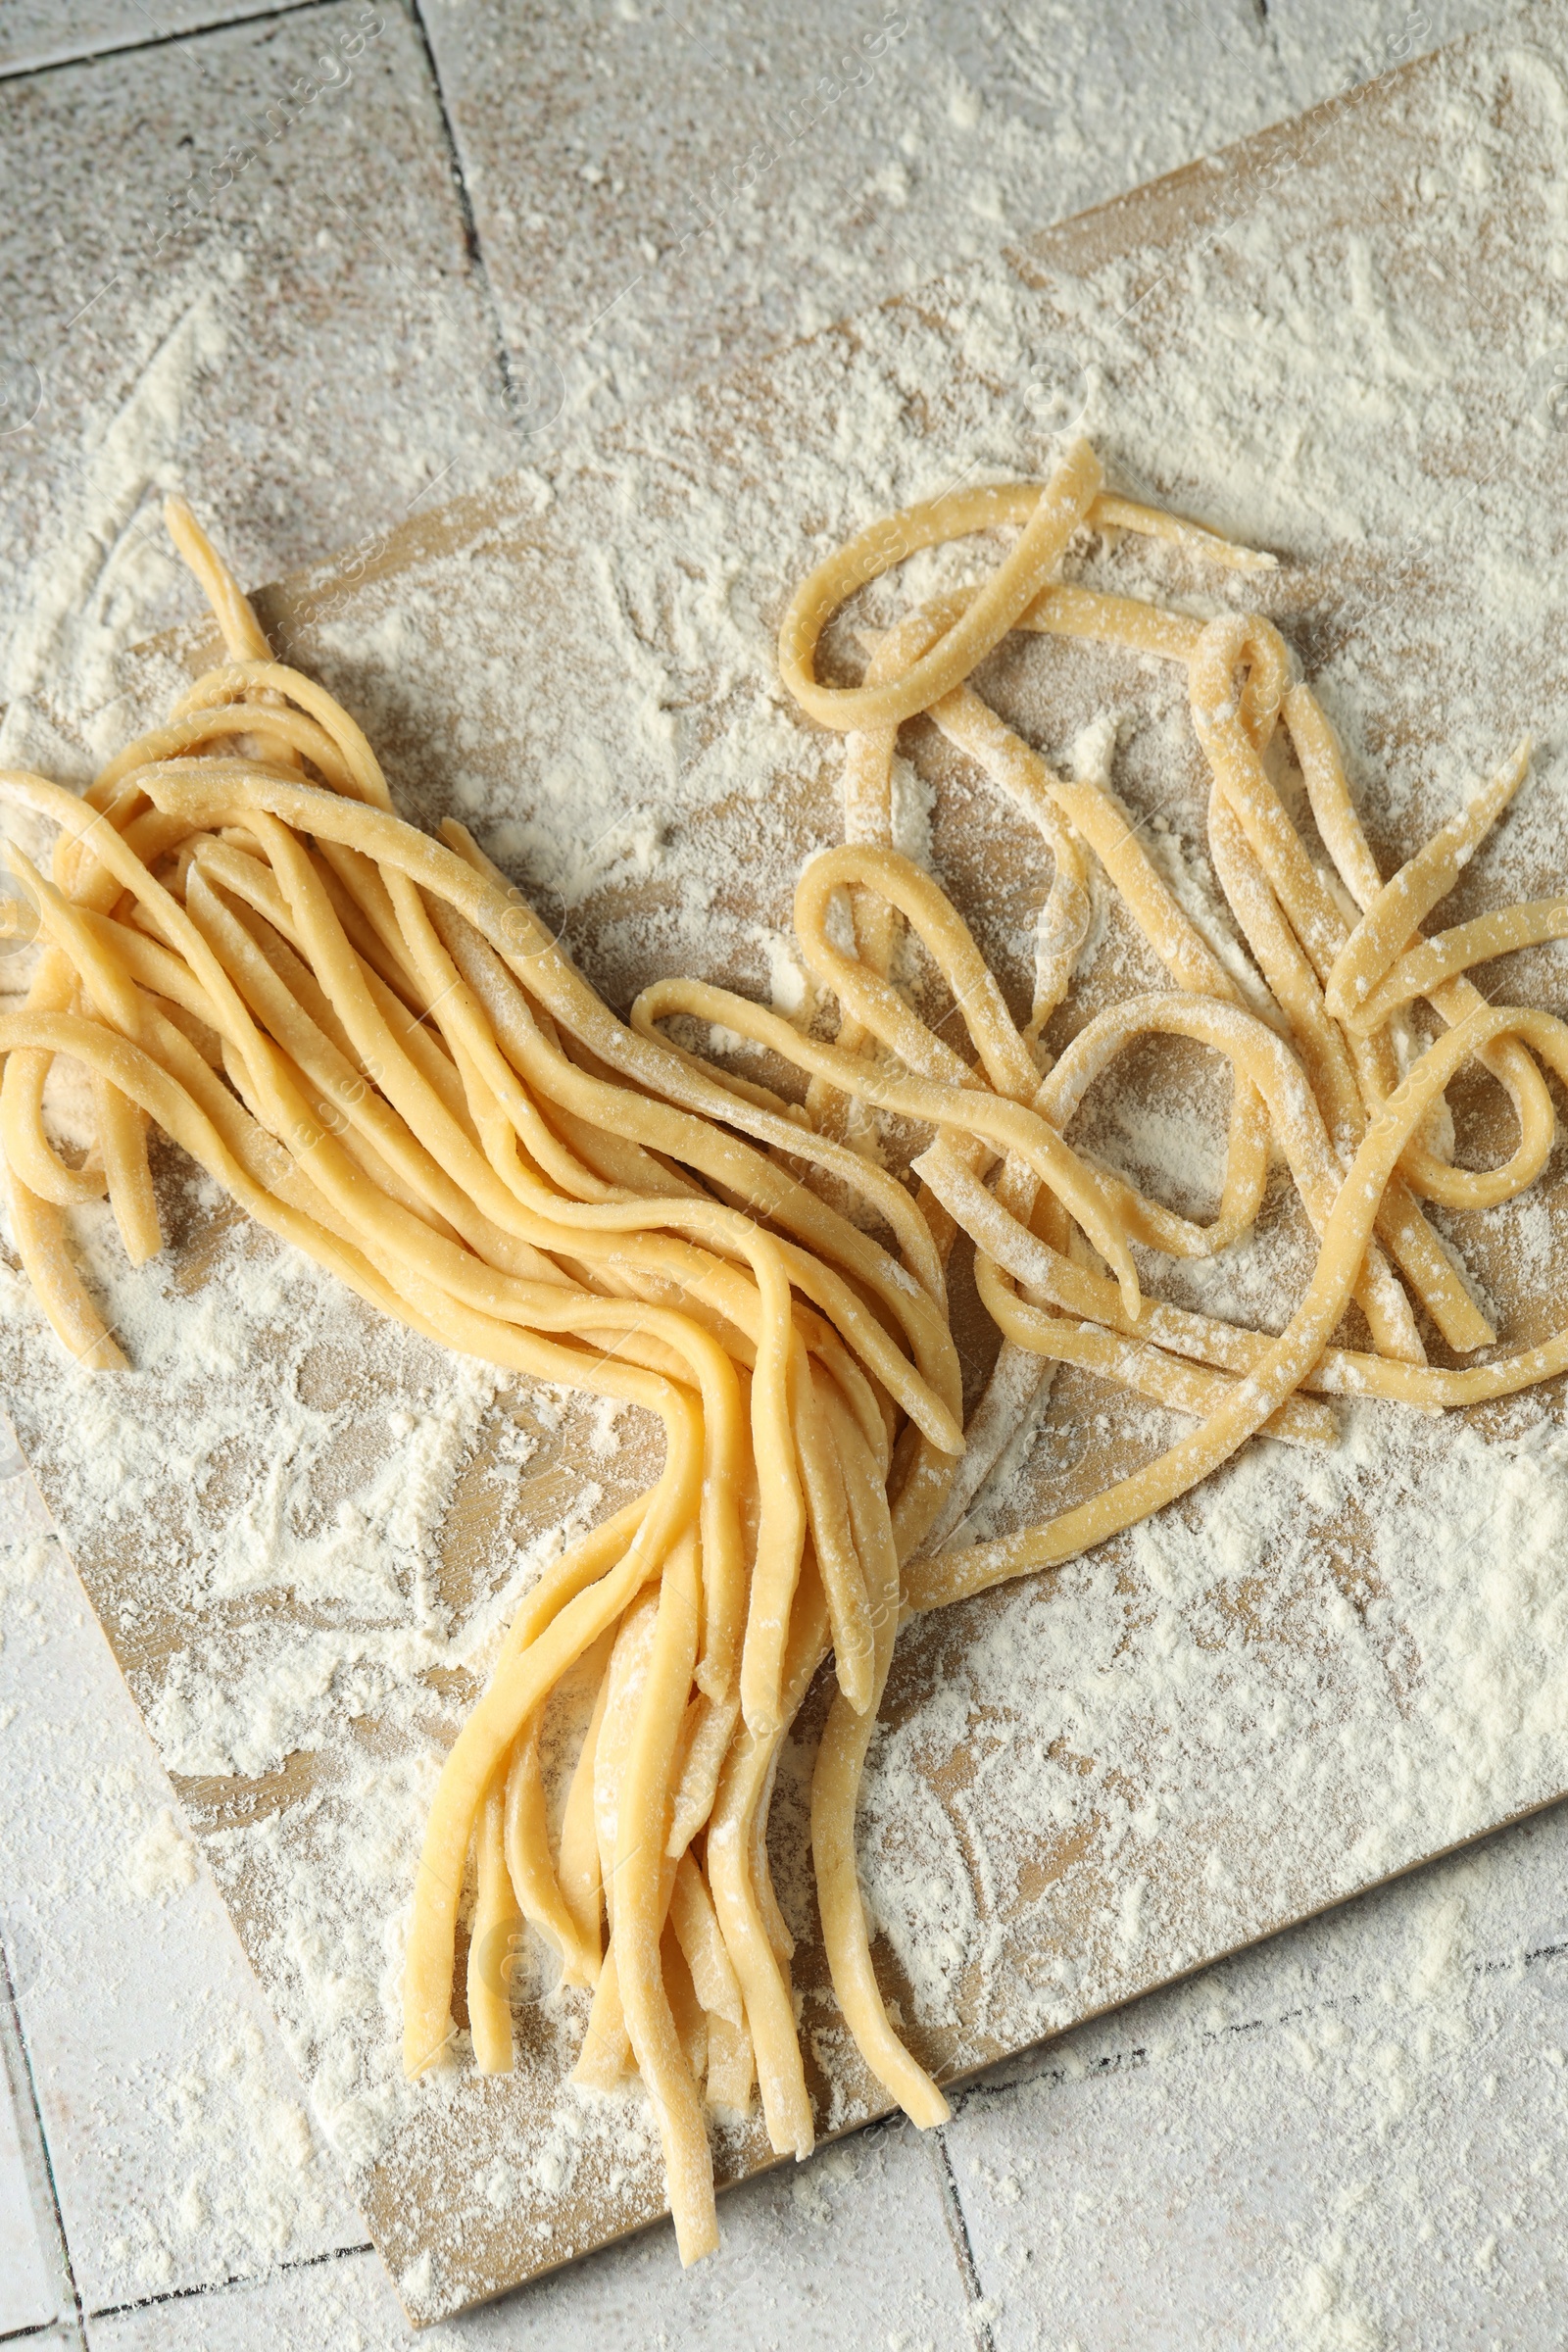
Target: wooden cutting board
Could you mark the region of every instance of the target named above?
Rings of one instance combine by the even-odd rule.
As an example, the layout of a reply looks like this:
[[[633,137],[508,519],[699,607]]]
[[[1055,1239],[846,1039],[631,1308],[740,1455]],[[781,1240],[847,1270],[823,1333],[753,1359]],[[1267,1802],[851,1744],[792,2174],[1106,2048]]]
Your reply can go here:
[[[789,1002],[789,891],[802,857],[837,836],[838,745],[797,720],[772,688],[771,631],[820,540],[976,470],[1038,471],[1051,427],[1082,420],[1122,484],[1279,552],[1281,570],[1249,583],[1347,723],[1353,773],[1386,870],[1531,723],[1551,739],[1568,647],[1534,587],[1564,556],[1568,435],[1557,430],[1568,10],[1554,5],[1327,106],[598,441],[400,529],[257,600],[286,656],[324,679],[368,728],[407,814],[461,813],[517,875],[612,1004],[682,968]],[[132,1276],[97,1225],[83,1239],[136,1370],[111,1383],[78,1378],[13,1285],[0,1348],[7,1405],[413,2321],[427,2323],[623,2235],[663,2212],[658,2146],[639,2093],[597,2103],[564,2083],[582,2014],[539,1978],[520,1987],[515,2074],[398,2080],[395,1931],[433,1773],[542,1544],[634,1492],[655,1459],[647,1431],[575,1399],[516,1389],[385,1328],[239,1222],[168,1154],[159,1166],[172,1250]],[[867,1781],[861,1850],[879,1969],[921,2059],[949,2082],[1413,1866],[1568,1790],[1568,1648],[1552,1580],[1519,1566],[1563,1494],[1559,1390],[1441,1423],[1359,1412],[1332,1457],[1262,1445],[1186,1504],[1050,1579],[1029,1579],[904,1633]],[[1113,654],[1029,641],[992,662],[986,691],[1054,757],[1104,710],[1124,711],[1115,784],[1171,871],[1200,862],[1203,780],[1173,674]],[[907,821],[1020,1000],[1044,876],[1032,838],[920,724],[906,731]],[[988,1504],[997,1530],[1063,1507],[1182,1426],[1064,1372]],[[820,2130],[843,2132],[884,2110],[831,2004],[805,1864],[805,1795],[819,1690],[782,1768],[773,1841]],[[1448,1228],[1514,1336],[1542,1337],[1568,1311],[1556,1159],[1528,1213]],[[1568,794],[1548,756],[1496,866],[1478,860],[1475,905],[1520,862],[1549,891]],[[1155,976],[1111,903],[1072,1021]],[[153,648],[126,673],[129,702],[150,715],[202,644]],[[1154,557],[1138,577],[1208,611],[1243,587]],[[772,2162],[758,2119],[716,2141],[725,2183]],[[1162,1111],[1187,1136],[1212,1109],[1196,1069]],[[995,1344],[969,1306],[960,1318],[971,1394]],[[1149,1146],[1156,1103],[1096,1138]],[[1517,980],[1531,1002],[1554,1001],[1546,951]]]

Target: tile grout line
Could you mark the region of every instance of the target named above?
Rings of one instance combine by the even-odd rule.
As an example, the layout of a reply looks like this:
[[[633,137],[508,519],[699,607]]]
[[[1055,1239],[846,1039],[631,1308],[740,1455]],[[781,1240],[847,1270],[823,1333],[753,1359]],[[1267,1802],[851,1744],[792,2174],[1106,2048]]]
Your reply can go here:
[[[486,264],[474,210],[463,164],[456,126],[449,109],[437,56],[425,21],[423,0],[406,0],[415,31],[423,52],[431,83],[460,216],[466,253],[491,325],[505,407],[510,420],[516,425],[521,416],[503,318]]]
[[[272,2278],[296,2274],[377,2253],[373,2243],[368,2241],[351,2246],[332,2248],[292,2261],[277,2262],[265,2271],[236,2275],[95,2307],[85,2315],[92,2321],[116,2318],[175,2303],[255,2288]]]
[[[984,2297],[966,2219],[943,2127],[939,2126],[930,2133],[937,2155],[938,2190],[965,2295],[966,2316],[977,2352],[997,2352],[988,2318],[981,2315]]]
[[[115,57],[128,56],[183,44],[215,32],[251,25],[320,5],[320,0],[268,0],[268,4],[234,17],[220,18],[177,29],[156,30],[146,36],[67,51],[13,65],[0,65],[0,84],[27,79]]]
[[[1037,2061],[1032,2072],[993,2082],[984,2075],[945,2088],[956,2122],[973,2107],[983,2112],[991,2102],[1008,2099],[1021,2089],[1050,2085],[1055,2091],[1077,2077],[1049,2056],[1056,2042],[1079,2029],[1068,2028],[1063,2035],[1053,2034],[998,2063],[1000,2068]],[[1362,1986],[1325,1992],[1321,1998],[1293,2006],[1289,2010],[1235,2019],[1172,2045],[1166,2054],[1190,2056],[1249,2034],[1276,2033],[1298,2020],[1310,2019],[1339,2008],[1356,2011],[1371,1997]],[[1568,1937],[1518,1950],[1475,1957],[1468,1966],[1474,1984],[1519,1967],[1528,1971],[1543,1963],[1568,1958]],[[1149,2065],[1149,2045],[1135,2041],[1088,2061],[1088,2075],[1101,2080]],[[1172,1985],[1134,1995],[1125,2006],[1131,2011]],[[1256,1954],[1278,1939],[1273,1936],[1242,1950]],[[1190,1983],[1210,1972],[1205,1969],[1175,1984]],[[1298,1933],[1298,1927],[1278,1932],[1284,1937]]]
[[[71,2342],[78,2352],[86,2352],[88,2324],[176,2302],[257,2286],[270,2277],[295,2273],[377,2253],[370,2240],[274,2264],[254,2274],[240,2274],[90,2307],[84,2305],[74,2278],[31,2059],[4,1945],[0,1941],[0,2095],[5,2095],[6,2080],[24,2072],[32,2132],[24,2134],[24,2157],[29,2172],[41,2171],[52,2213],[56,2279],[63,2272],[75,2312],[0,2335],[0,2352],[12,2343]],[[58,1542],[58,1533],[42,1499],[8,1416],[0,1410],[0,1487],[20,1478],[43,1510],[51,1542]],[[14,2106],[20,2107],[19,2083],[11,2080]],[[37,2183],[29,2180],[36,2219]],[[19,2132],[24,2130],[24,2117],[18,2113]]]
[[[48,2196],[48,2216],[39,2213],[36,2184],[31,2180],[34,2227],[50,2222],[56,2280],[64,2279],[74,2314],[60,2313],[49,2326],[74,2328],[74,2341],[79,2348],[85,2345],[83,2308],[74,2272],[61,2204],[32,2062],[16,1998],[9,1957],[0,1945],[0,2040],[4,2045],[1,2070],[9,2078],[19,2072],[25,2079],[26,2112],[18,2114],[19,2129],[31,2124],[23,2157],[29,2175],[40,2168]],[[16,2107],[22,2110],[21,2085],[13,2081],[8,2095],[13,2095]]]

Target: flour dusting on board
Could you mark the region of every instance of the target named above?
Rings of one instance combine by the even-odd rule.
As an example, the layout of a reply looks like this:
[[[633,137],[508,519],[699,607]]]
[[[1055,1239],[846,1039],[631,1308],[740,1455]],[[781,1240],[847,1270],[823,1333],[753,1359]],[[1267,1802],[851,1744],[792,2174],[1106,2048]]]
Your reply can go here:
[[[563,451],[395,576],[301,596],[289,654],[321,674],[368,728],[408,814],[459,813],[528,890],[612,1003],[665,971],[723,978],[806,1023],[814,1004],[789,941],[791,892],[804,854],[837,835],[840,746],[794,716],[771,663],[778,612],[806,565],[872,514],[956,482],[1042,469],[1065,383],[1120,480],[1281,555],[1280,572],[1243,582],[1146,544],[1083,543],[1081,575],[1206,614],[1254,598],[1281,623],[1335,718],[1385,872],[1532,726],[1538,770],[1455,895],[1453,913],[1563,888],[1564,455],[1550,393],[1568,88],[1559,60],[1517,42],[1466,51],[1316,133],[1282,189],[1215,178],[1215,223],[1047,243],[1036,258],[973,268],[742,379]],[[9,1273],[4,1362],[20,1427],[286,2032],[318,2115],[420,2319],[564,2259],[659,2210],[658,2146],[641,2093],[597,2098],[564,2082],[582,2007],[538,1954],[518,1959],[518,2075],[401,2080],[396,2034],[404,1910],[433,1776],[518,1595],[567,1536],[636,1490],[654,1452],[641,1417],[529,1390],[388,1327],[243,1225],[168,1160],[181,1248],[131,1273],[92,1214],[79,1222],[88,1266],[135,1370],[93,1384],[61,1363]],[[905,2027],[933,2063],[973,2068],[1560,1791],[1568,1778],[1568,1439],[1555,1388],[1464,1421],[1347,1404],[1334,1450],[1257,1444],[1193,1496],[1092,1557],[906,1631],[867,1777],[860,1847],[865,1893]],[[1030,640],[992,658],[984,690],[1052,759],[1109,778],[1178,895],[1239,975],[1248,968],[1206,873],[1203,778],[1177,673],[1152,661]],[[1025,1010],[1047,866],[1036,842],[923,727],[900,775],[901,841],[945,881]],[[972,1534],[1039,1518],[1189,1426],[1068,1372],[980,1499]],[[1077,1138],[1184,1205],[1217,1192],[1225,1097],[1199,1064],[1175,1091],[1106,1084],[1084,1108]],[[781,1768],[773,1842],[782,1902],[802,1942],[803,2023],[825,2130],[877,2109],[815,1960],[805,1806],[809,1722]],[[1563,1319],[1558,1158],[1534,1198],[1449,1230],[1483,1296],[1535,1338]],[[1311,1253],[1281,1204],[1253,1241],[1210,1264],[1159,1269],[1158,1288],[1209,1311],[1283,1322]],[[1154,977],[1110,893],[1099,887],[1073,1019]],[[918,561],[896,599],[984,571],[985,547]],[[1548,949],[1518,959],[1518,996],[1555,1001]],[[720,2148],[730,2176],[764,2161],[756,2122]],[[152,1887],[179,1863],[157,1831],[136,1864]],[[1346,217],[1346,159],[1360,157],[1362,200]]]

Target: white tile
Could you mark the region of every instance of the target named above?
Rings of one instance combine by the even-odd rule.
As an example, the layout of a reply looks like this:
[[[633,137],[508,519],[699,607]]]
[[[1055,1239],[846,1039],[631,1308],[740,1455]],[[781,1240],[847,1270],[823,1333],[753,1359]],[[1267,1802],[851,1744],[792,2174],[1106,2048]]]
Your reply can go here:
[[[0,283],[4,288],[0,394],[16,389],[19,407],[0,410],[0,697],[91,708],[107,646],[127,643],[197,606],[165,548],[156,517],[162,492],[182,486],[252,583],[371,537],[425,496],[447,497],[516,463],[494,326],[469,257],[435,88],[417,28],[402,7],[339,0],[0,83]]]
[[[945,2221],[940,2168],[932,2145],[902,2129],[868,2133],[824,2151],[809,2165],[746,2184],[720,2201],[722,2248],[717,2256],[682,2274],[667,2224],[461,2320],[423,2330],[417,2340],[431,2352],[820,2352],[827,2346],[898,2347],[900,2352],[970,2352],[974,2342],[963,2281]],[[89,2323],[92,2352],[317,2352],[325,2344],[390,2352],[411,2340],[379,2263],[368,2255],[278,2274],[253,2287],[164,2302]]]
[[[5,0],[0,7],[0,75],[34,71],[62,62],[147,44],[260,13],[259,0],[72,0],[69,9],[58,0]],[[272,13],[307,4],[309,0],[272,0]]]
[[[161,1819],[173,1801],[83,1596],[22,1478],[1,1485],[0,1619],[0,1841],[7,1932],[77,2286],[86,2309],[138,2305],[97,2326],[95,2340],[139,2344],[318,2344],[341,2309],[372,2343],[408,2340],[378,2262],[310,2264],[315,2252],[363,2241],[363,2229],[310,2134],[297,2083],[205,1873],[184,1884]],[[741,2309],[763,2316],[762,2343],[791,2348],[820,2341],[829,2312],[894,2310],[908,2347],[966,2345],[963,2280],[947,2226],[943,2175],[931,2144],[905,2129],[870,2132],[724,2198],[719,2259],[683,2278],[667,2226],[464,2325],[454,2345],[564,2345],[586,2327],[607,2345],[648,2343],[667,2313],[673,2342],[717,2344]],[[262,2288],[192,2296],[201,2283],[270,2273]]]
[[[52,2262],[45,2253],[34,2209],[35,2184],[24,2149],[24,2136],[35,2147],[35,2126],[26,2085],[20,2066],[13,2068],[12,2034],[3,2031],[8,2020],[0,2017],[0,2042],[5,2043],[4,2063],[0,2063],[0,2337],[44,2326],[57,2316],[61,2302]],[[27,2101],[25,2114],[19,2114],[18,2101]],[[14,2071],[17,2078],[9,2082],[6,2076]]]
[[[1268,0],[1267,26],[1289,83],[1294,108],[1304,109],[1350,82],[1362,80],[1518,11],[1495,0],[1398,0],[1387,8],[1369,9],[1349,0]]]
[[[570,402],[629,407],[698,381],[1161,172],[1290,111],[1285,78],[1249,0],[1172,10],[1122,0],[1095,9],[976,9],[959,0],[906,7],[809,0],[792,10],[668,6],[662,0],[552,0],[521,13],[501,0],[432,0],[425,13],[485,257],[520,381],[547,405],[562,376]]]
[[[173,1797],[105,1642],[24,1477],[0,1488],[0,1893],[6,1945],[77,2286],[90,2306],[268,2269],[279,2259],[364,2242],[366,2232],[307,2122],[299,2085],[215,1889],[178,1828]]]
[[[1070,2037],[1008,2084],[970,2092],[947,2137],[997,2352],[1148,2352],[1148,2347],[1383,2347],[1389,2352],[1496,2343],[1530,2352],[1560,2346],[1568,2282],[1568,1953],[1560,1941],[1568,1820],[1560,1811]]]

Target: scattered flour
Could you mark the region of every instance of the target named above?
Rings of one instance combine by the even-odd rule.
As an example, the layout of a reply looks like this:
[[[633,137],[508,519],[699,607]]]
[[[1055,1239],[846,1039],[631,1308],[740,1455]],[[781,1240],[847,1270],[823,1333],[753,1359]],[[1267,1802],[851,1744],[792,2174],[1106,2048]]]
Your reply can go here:
[[[172,1892],[194,1882],[197,1870],[194,1846],[174,1819],[172,1810],[166,1807],[138,1838],[127,1855],[124,1877],[131,1892],[143,1899],[164,1904]]]

